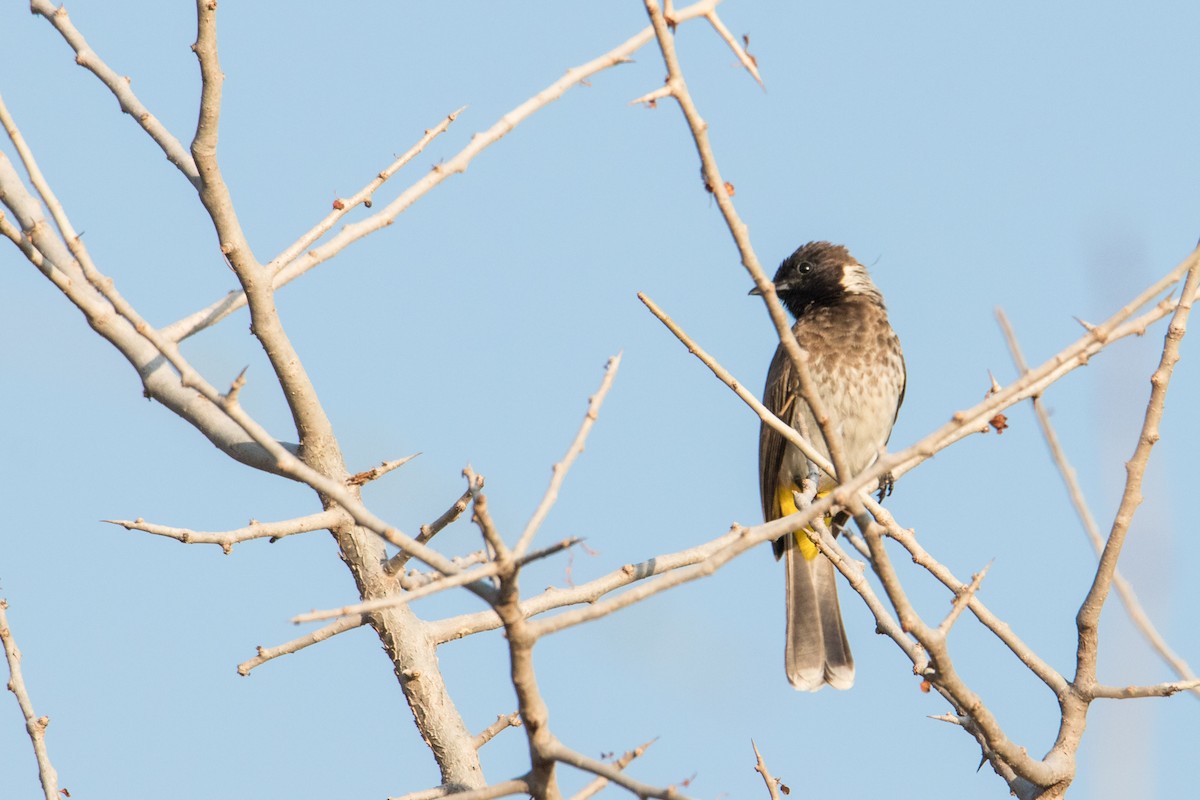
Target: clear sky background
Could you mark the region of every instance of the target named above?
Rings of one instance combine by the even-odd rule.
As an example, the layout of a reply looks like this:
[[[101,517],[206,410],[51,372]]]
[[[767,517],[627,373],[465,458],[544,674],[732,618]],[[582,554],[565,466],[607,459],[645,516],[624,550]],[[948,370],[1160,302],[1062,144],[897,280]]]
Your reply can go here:
[[[371,508],[407,532],[439,515],[462,491],[465,464],[486,475],[492,511],[510,536],[527,521],[614,352],[625,360],[593,434],[543,531],[542,542],[583,535],[589,548],[530,569],[524,589],[588,579],[757,521],[757,419],[645,311],[634,293],[646,291],[749,387],[762,385],[775,334],[698,174],[698,161],[676,106],[629,106],[666,74],[650,47],[535,116],[381,232],[279,292],[281,312],[356,470],[421,450],[422,457],[366,490]],[[1200,235],[1200,57],[1196,3],[734,3],[720,12],[734,34],[748,33],[768,88],[760,90],[703,22],[685,25],[677,37],[685,71],[759,256],[769,267],[812,238],[844,242],[874,273],[906,351],[910,388],[891,443],[898,450],[923,436],[1015,374],[992,311],[1006,309],[1033,364],[1050,357],[1081,335],[1073,316],[1099,322],[1187,255]],[[135,374],[43,277],[7,245],[0,247],[0,446],[7,525],[0,537],[0,582],[37,712],[52,717],[47,741],[62,783],[76,798],[385,797],[435,784],[438,775],[373,634],[362,629],[237,677],[234,665],[297,634],[291,615],[354,600],[354,588],[325,533],[239,545],[231,556],[102,524],[101,518],[138,518],[210,531],[316,510],[311,491],[236,465],[142,392]],[[536,662],[558,736],[593,757],[658,739],[630,773],[707,799],[764,797],[749,740],[799,797],[1007,797],[966,734],[925,716],[947,712],[844,586],[843,607],[859,670],[853,691],[796,694],[783,677],[783,575],[764,546],[707,579],[540,644]],[[267,260],[457,107],[470,108],[376,199],[381,203],[564,72],[621,43],[647,23],[640,2],[615,3],[221,3],[219,32],[226,81],[220,159],[258,258]],[[235,287],[193,190],[43,20],[15,1],[0,8],[0,90],[100,267],[153,324],[168,324]],[[1006,434],[971,437],[900,480],[888,507],[960,578],[993,562],[980,597],[1058,670],[1073,669],[1075,616],[1095,563],[1027,406],[1016,407]],[[1123,566],[1170,643],[1198,664],[1195,493],[1200,387],[1195,332],[1187,339]],[[1110,525],[1165,330],[1161,323],[1141,339],[1121,342],[1052,388],[1044,397],[1102,528]],[[1096,703],[1089,718],[1074,796],[1180,798],[1199,780],[1200,703],[1187,698]],[[71,19],[177,137],[191,141],[199,86],[190,3],[75,1]],[[1055,698],[970,618],[951,637],[958,664],[1017,742],[1041,756],[1056,736]],[[217,386],[250,365],[243,403],[281,439],[295,436],[243,311],[187,343],[184,353]],[[480,729],[515,706],[498,633],[443,646],[439,659],[469,727]],[[1104,614],[1100,677],[1113,685],[1170,679],[1112,601]],[[0,697],[0,798],[38,796],[36,766],[14,701]],[[508,730],[482,752],[490,780],[522,771],[524,734]],[[936,621],[948,610],[949,595],[912,569],[906,573],[919,608]],[[437,540],[450,553],[474,550],[478,533],[463,521]],[[479,608],[465,593],[419,605],[428,618]]]

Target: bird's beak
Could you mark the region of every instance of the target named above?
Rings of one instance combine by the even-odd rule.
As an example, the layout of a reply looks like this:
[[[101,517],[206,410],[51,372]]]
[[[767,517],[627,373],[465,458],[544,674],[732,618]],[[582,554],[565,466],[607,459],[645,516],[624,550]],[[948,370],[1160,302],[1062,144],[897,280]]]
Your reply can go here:
[[[773,283],[777,295],[791,288],[793,284],[787,279],[786,279]],[[762,291],[756,286],[748,292],[748,295],[757,296],[762,296]]]

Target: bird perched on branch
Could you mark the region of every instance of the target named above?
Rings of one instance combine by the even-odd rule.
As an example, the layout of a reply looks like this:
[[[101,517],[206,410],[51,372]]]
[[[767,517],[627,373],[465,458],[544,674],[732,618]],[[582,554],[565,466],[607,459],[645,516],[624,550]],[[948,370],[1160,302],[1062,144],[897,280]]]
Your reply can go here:
[[[780,265],[773,281],[778,298],[796,320],[791,332],[807,354],[812,386],[830,420],[831,434],[839,440],[849,474],[839,477],[844,481],[870,467],[888,440],[904,395],[907,374],[899,341],[889,322],[882,295],[862,265],[842,245],[813,241],[799,248]],[[797,689],[814,692],[826,684],[838,689],[851,688],[855,670],[839,609],[834,567],[801,528],[772,542],[775,556],[784,560],[787,578],[787,637],[785,658],[788,680]],[[772,521],[797,511],[795,496],[810,471],[808,458],[765,422],[760,431],[759,464],[761,496],[765,520]],[[806,432],[814,448],[828,460],[830,449],[808,403],[803,399],[798,375],[786,348],[780,343],[769,368],[763,404],[790,426]],[[833,478],[821,472],[816,493],[822,497],[836,485]]]

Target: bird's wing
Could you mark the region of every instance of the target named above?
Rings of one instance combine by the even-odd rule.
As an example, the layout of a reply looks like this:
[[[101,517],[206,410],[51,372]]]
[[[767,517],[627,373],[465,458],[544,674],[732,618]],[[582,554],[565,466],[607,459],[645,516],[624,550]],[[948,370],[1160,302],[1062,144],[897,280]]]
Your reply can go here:
[[[785,438],[764,422],[760,429],[759,458],[760,488],[764,519],[770,521],[781,517],[781,511],[777,496],[779,477],[787,445]],[[764,405],[789,425],[793,409],[789,406],[796,401],[795,394],[791,387],[792,381],[792,364],[784,348],[781,344],[777,349],[770,365],[763,397]]]

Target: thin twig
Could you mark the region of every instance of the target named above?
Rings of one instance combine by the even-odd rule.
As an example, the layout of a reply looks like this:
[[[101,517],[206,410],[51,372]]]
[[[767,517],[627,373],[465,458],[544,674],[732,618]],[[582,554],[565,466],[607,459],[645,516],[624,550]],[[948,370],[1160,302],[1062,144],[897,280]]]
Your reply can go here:
[[[610,784],[609,778],[598,776],[570,798],[573,800],[588,800]],[[641,757],[656,740],[651,740],[632,750],[627,751],[619,758],[613,762],[613,766],[620,770],[624,770],[634,759]]]
[[[309,230],[271,260],[265,267],[273,276],[327,233],[341,219],[359,205],[368,203],[373,194],[405,165],[422,152],[433,139],[445,132],[465,107],[448,115],[432,128],[428,129],[417,143],[376,176],[350,198],[335,200],[333,210]],[[164,335],[177,342],[215,324],[246,304],[246,294],[241,291],[234,291],[214,303],[163,328]],[[288,281],[277,280],[274,285],[278,288]],[[298,277],[299,273],[290,278]]]
[[[1116,687],[1101,685],[1094,686],[1091,691],[1092,697],[1110,699],[1127,699],[1140,698],[1167,697],[1183,691],[1196,691],[1200,686],[1200,679],[1193,678],[1188,680],[1170,682],[1144,686],[1134,686]]]
[[[56,7],[48,0],[31,0],[30,11],[47,19],[76,53],[76,63],[94,74],[115,95],[122,111],[132,117],[164,152],[169,162],[175,165],[194,186],[199,187],[199,175],[194,161],[187,149],[144,105],[132,90],[130,78],[120,76],[104,62],[88,44],[85,38],[72,24],[64,6]]]
[[[78,236],[66,214],[65,210],[42,173],[32,152],[0,96],[0,122],[18,154],[32,185],[54,221],[60,236],[70,247],[73,242],[81,244]]]
[[[1104,540],[1084,496],[1075,471],[1063,448],[1040,396],[1033,396],[1031,400],[1040,427],[1054,462],[1065,485],[1072,505],[1097,556],[1103,552]],[[1189,664],[1170,647],[1145,610],[1132,586],[1117,568],[1113,574],[1113,584],[1131,621],[1151,646],[1182,680],[1190,680],[1196,677]],[[1028,372],[1028,367],[1013,329],[1004,311],[998,307],[995,313],[1016,367],[1022,375]],[[1200,699],[1200,688],[1192,688],[1192,694]]]
[[[306,612],[293,617],[291,621],[296,624],[372,612],[406,605],[416,600],[460,586],[489,588],[488,580],[500,574],[502,564],[493,560],[476,569],[463,569],[452,575],[445,575],[415,589],[333,609]],[[579,544],[579,538],[568,538],[527,554],[517,561],[519,567],[553,555]]]
[[[0,234],[12,241],[33,265],[39,269],[44,269],[45,261],[42,255],[27,237],[23,236],[19,228],[11,224],[2,209],[0,209]]]
[[[1067,680],[1039,656],[1013,631],[1011,627],[992,612],[974,595],[969,595],[967,606],[975,617],[1003,643],[1007,646],[1028,669],[1045,683],[1056,695],[1067,690]],[[886,534],[907,550],[914,563],[925,569],[957,596],[967,585],[922,547],[912,531],[901,527],[890,513],[873,498],[867,498],[867,508],[878,523],[884,527]]]
[[[475,737],[475,745],[477,749],[482,747],[486,744],[498,734],[504,730],[511,727],[519,727],[522,723],[519,713],[514,713],[498,715],[497,719]]]
[[[700,562],[664,574],[609,599],[595,602],[584,608],[571,610],[531,624],[531,628],[539,638],[563,629],[602,617],[678,585],[708,576],[742,553],[763,542],[771,540],[809,524],[815,519],[829,512],[832,506],[831,501],[826,497],[793,514],[753,528],[738,528],[736,537],[729,543]]]
[[[0,642],[3,646],[8,666],[10,677],[7,687],[15,696],[24,718],[27,732],[31,740],[39,772],[39,776],[46,800],[58,800],[58,775],[51,762],[45,742],[45,731],[50,722],[49,717],[36,715],[25,685],[20,665],[21,655],[11,631],[6,614],[7,599],[0,599]]]
[[[464,472],[472,489],[472,520],[479,528],[490,555],[497,561],[510,557],[510,552],[490,515],[487,498],[482,492],[483,478],[479,477],[468,467]]]
[[[564,746],[561,742],[555,741],[549,747],[550,755],[557,761],[564,763],[605,778],[610,781],[629,790],[641,798],[660,798],[664,800],[687,800],[686,796],[681,793],[674,787],[657,787],[646,784],[631,778],[615,765],[589,758]]]
[[[589,62],[567,70],[565,74],[542,90],[505,114],[485,131],[473,137],[468,145],[447,161],[440,163],[376,214],[346,226],[321,246],[308,250],[274,270],[274,286],[278,288],[339,253],[350,244],[393,223],[400,214],[452,175],[464,172],[474,158],[509,133],[533,114],[561,97],[572,87],[583,84],[594,75],[604,70],[629,61],[633,53],[654,39],[654,29],[647,27],[620,45]],[[207,307],[164,328],[174,339],[179,340],[214,323],[246,303],[245,295],[234,291]],[[719,0],[702,0],[676,12],[674,19],[679,23],[706,15],[718,5]]]
[[[855,517],[870,550],[871,563],[901,623],[929,654],[931,674],[926,676],[941,695],[951,702],[958,712],[970,717],[969,731],[979,742],[990,759],[1001,762],[1022,778],[1041,786],[1051,786],[1071,777],[1073,766],[1060,760],[1038,760],[1009,738],[993,713],[956,670],[944,634],[923,621],[910,602],[883,543],[884,527],[865,513]]]
[[[698,563],[742,537],[742,529],[735,526],[733,530],[707,543],[675,553],[659,555],[635,564],[629,564],[587,583],[566,589],[552,587],[538,595],[523,599],[521,609],[527,618],[559,608],[583,604],[591,604],[605,595],[634,583]],[[500,627],[499,618],[490,610],[457,616],[428,623],[430,636],[439,644]]]
[[[455,502],[451,507],[431,523],[421,526],[416,541],[421,544],[426,544],[436,535],[459,518],[468,506],[472,493],[472,489],[468,488]],[[400,574],[404,567],[411,558],[410,554],[402,550],[392,557],[385,565],[384,569],[385,573],[392,575]]]
[[[267,537],[272,541],[300,533],[328,529],[346,518],[345,512],[338,509],[332,509],[308,516],[275,522],[263,523],[253,519],[246,527],[228,531],[206,532],[145,522],[141,517],[134,520],[101,520],[107,523],[121,526],[127,530],[135,530],[173,539],[186,544],[211,544],[220,546],[226,554],[231,554],[234,544]]]
[[[971,582],[956,593],[950,612],[938,627],[938,631],[942,636],[946,636],[964,609],[969,605],[971,600],[977,593],[985,576],[990,569],[991,562],[973,576]]]
[[[1141,486],[1151,450],[1159,438],[1159,427],[1164,411],[1166,394],[1175,365],[1179,359],[1179,345],[1185,335],[1193,298],[1200,283],[1200,264],[1193,264],[1188,271],[1180,299],[1166,333],[1160,362],[1151,378],[1151,390],[1143,423],[1133,455],[1126,464],[1127,481],[1091,586],[1077,615],[1079,642],[1076,659],[1076,674],[1074,682],[1085,693],[1091,690],[1096,680],[1096,658],[1098,650],[1098,627],[1100,617],[1124,543],[1136,509],[1142,500]]]
[[[660,320],[689,350],[758,415],[763,422],[771,427],[805,455],[808,460],[825,472],[832,472],[833,467],[829,460],[817,451],[810,442],[791,426],[784,422],[763,405],[756,396],[752,393],[682,329],[672,318],[644,293],[639,292],[637,296],[654,316]]]
[[[780,800],[779,787],[779,780],[773,777],[766,765],[756,744],[752,738],[751,742],[756,758],[755,771],[761,775],[768,790],[771,800]]]
[[[266,265],[269,272],[276,274],[314,243],[320,239],[343,217],[360,204],[369,202],[374,193],[388,180],[423,151],[435,139],[447,130],[467,107],[463,106],[449,114],[430,129],[425,130],[423,135],[411,148],[396,159],[356,193],[348,198],[335,200],[333,210],[320,222],[277,255]]]
[[[765,89],[765,85],[758,70],[756,61],[734,37],[723,23],[714,9],[706,14],[706,18],[716,32],[726,43],[735,54],[745,69],[750,73],[761,88]]]
[[[788,354],[796,372],[801,394],[808,404],[819,427],[834,469],[830,474],[835,481],[844,482],[852,477],[847,466],[841,436],[817,391],[808,370],[807,355],[791,331],[792,326],[777,297],[773,283],[767,278],[750,243],[748,229],[734,208],[730,188],[722,178],[708,135],[708,125],[700,114],[690,94],[675,50],[673,34],[656,0],[644,0],[668,73],[666,84],[682,111],[699,155],[706,190],[711,192],[739,251],[743,263],[762,295],[782,346]],[[851,494],[845,500],[853,512],[859,506]]]
[[[433,789],[419,791],[396,797],[389,797],[388,800],[440,800],[451,797],[455,800],[492,800],[496,798],[518,795],[528,795],[531,788],[527,778],[516,778],[476,789],[463,791],[458,787],[437,787]]]
[[[998,392],[991,393],[975,406],[955,413],[950,421],[903,450],[880,457],[873,466],[833,490],[836,504],[843,507],[864,488],[875,485],[880,475],[888,472],[898,477],[962,438],[989,430],[988,421],[998,412],[1040,393],[1067,374],[1084,365],[1095,355],[1118,339],[1133,335],[1142,335],[1149,325],[1169,314],[1177,307],[1177,303],[1165,298],[1136,318],[1131,317],[1135,312],[1180,279],[1193,265],[1200,264],[1200,249],[1196,249],[1179,264],[1100,325]]]
[[[589,398],[587,411],[574,440],[561,461],[553,465],[551,481],[543,497],[513,550],[514,557],[520,559],[528,549],[547,514],[557,499],[558,493],[569,469],[583,449],[587,438],[597,418],[604,400],[617,374],[621,360],[621,353],[608,358],[601,384],[596,393]]]
[[[367,483],[375,480],[406,464],[421,454],[415,453],[400,459],[383,462],[378,466],[371,469],[356,474],[347,479],[347,484],[353,486],[361,486]]]
[[[965,719],[957,715],[946,713],[948,714],[928,715],[927,718],[932,720],[946,722],[946,723],[961,727],[964,725]]]
[[[395,576],[396,585],[406,591],[412,591],[440,581],[445,577],[441,573],[433,571],[422,571],[414,569]],[[452,560],[455,565],[464,570],[478,564],[487,564],[493,560],[490,552],[485,548],[462,555],[453,556]]]
[[[332,623],[321,628],[311,631],[307,634],[275,647],[258,647],[256,656],[238,665],[237,670],[239,675],[248,676],[253,669],[269,661],[284,655],[290,654],[349,630],[353,630],[366,624],[369,618],[364,614],[353,616],[347,616],[336,620]]]

